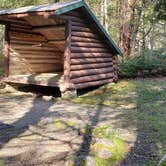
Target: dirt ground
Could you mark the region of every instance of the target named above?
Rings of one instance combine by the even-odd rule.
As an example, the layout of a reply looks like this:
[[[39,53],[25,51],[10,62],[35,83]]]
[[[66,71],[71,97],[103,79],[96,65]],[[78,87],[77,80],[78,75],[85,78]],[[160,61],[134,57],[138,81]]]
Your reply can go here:
[[[124,126],[119,125],[117,116],[121,114],[122,110],[118,109],[115,109],[101,105],[93,106],[81,104],[75,104],[71,102],[65,101],[59,99],[46,96],[43,97],[29,93],[8,93],[6,94],[0,94],[0,165],[15,166],[23,166],[40,165],[45,166],[52,165],[58,166],[77,165],[77,157],[81,157],[79,155],[83,154],[87,165],[95,165],[93,160],[89,156],[89,149],[90,147],[89,142],[95,143],[96,139],[92,136],[87,136],[84,130],[87,125],[91,126],[88,132],[90,133],[92,129],[102,126],[112,126],[116,128],[116,131],[122,135],[128,148],[132,147],[136,139],[135,128],[125,129]]]

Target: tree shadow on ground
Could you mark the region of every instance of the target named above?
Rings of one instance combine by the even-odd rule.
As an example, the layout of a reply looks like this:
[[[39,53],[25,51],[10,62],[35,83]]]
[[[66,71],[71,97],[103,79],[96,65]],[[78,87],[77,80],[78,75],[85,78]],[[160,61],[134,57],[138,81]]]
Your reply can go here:
[[[0,143],[0,148],[4,148],[2,147],[11,140],[11,139],[16,138],[21,134],[28,130],[31,125],[35,125],[39,122],[42,117],[44,117],[47,112],[50,106],[51,107],[54,103],[52,102],[48,102],[43,105],[41,105],[41,98],[37,96],[35,99],[34,99],[32,108],[22,117],[11,124],[7,124],[1,123],[1,129],[4,129],[0,131],[0,139],[1,145]],[[39,102],[40,100],[40,104]],[[38,108],[40,109],[37,109]]]
[[[85,134],[84,132],[82,142],[78,150],[75,152],[74,157],[73,165],[76,166],[85,165],[86,161],[86,159],[90,154],[90,148],[91,144],[93,141],[93,131],[94,129],[98,124],[100,120],[100,114],[101,116],[103,109],[103,105],[104,107],[103,103],[105,99],[106,98],[102,97],[101,100],[96,109],[94,109],[94,115],[89,115],[89,119],[88,123],[85,128]],[[83,95],[85,92],[86,91],[82,91]],[[105,89],[103,89],[103,92],[107,90]],[[89,90],[88,88],[87,90]]]

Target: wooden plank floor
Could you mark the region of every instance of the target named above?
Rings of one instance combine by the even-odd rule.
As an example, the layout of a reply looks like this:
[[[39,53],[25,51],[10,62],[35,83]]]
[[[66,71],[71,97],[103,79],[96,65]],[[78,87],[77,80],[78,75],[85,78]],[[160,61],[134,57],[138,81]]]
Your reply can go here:
[[[60,84],[63,80],[63,74],[61,73],[42,73],[40,74],[36,74],[20,75],[16,75],[10,76],[4,79],[5,82],[9,83],[13,83],[28,84],[37,85],[46,86],[59,87]]]

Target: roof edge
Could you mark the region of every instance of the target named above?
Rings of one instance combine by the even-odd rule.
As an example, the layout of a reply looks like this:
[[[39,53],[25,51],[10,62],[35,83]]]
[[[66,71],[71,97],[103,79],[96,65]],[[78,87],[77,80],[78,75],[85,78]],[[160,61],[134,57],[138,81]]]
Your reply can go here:
[[[97,24],[104,34],[108,39],[115,49],[120,56],[123,56],[123,54],[121,50],[115,43],[108,33],[100,22],[97,18],[93,13],[89,7],[85,2],[84,5],[85,8],[91,16],[95,22]]]
[[[82,0],[82,1],[69,5],[69,6],[58,9],[55,11],[56,15],[60,15],[70,11],[84,6],[85,2]]]
[[[105,29],[101,24],[97,18],[93,13],[89,7],[85,2],[84,0],[83,0],[79,2],[68,6],[57,10],[55,11],[56,15],[60,15],[75,9],[82,7],[84,7],[88,13],[92,18],[93,20],[101,30],[112,45],[116,51],[120,56],[123,56],[123,54],[121,50],[115,43],[108,33]]]

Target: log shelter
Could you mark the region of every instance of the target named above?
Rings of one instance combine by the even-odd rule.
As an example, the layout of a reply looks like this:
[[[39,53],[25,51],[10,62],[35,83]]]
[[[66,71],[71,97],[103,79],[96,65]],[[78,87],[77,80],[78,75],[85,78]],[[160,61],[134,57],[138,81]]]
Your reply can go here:
[[[4,76],[2,81],[6,83],[12,83],[36,85],[46,86],[59,87],[62,92],[75,89],[81,89],[117,81],[118,77],[118,55],[122,55],[121,51],[114,42],[94,15],[86,3],[82,0],[74,0],[76,1],[61,2],[45,5],[24,7],[16,9],[8,9],[0,11],[0,24],[5,25],[5,35],[3,51],[4,57]]]

